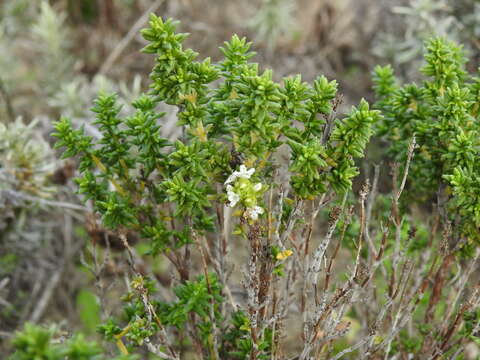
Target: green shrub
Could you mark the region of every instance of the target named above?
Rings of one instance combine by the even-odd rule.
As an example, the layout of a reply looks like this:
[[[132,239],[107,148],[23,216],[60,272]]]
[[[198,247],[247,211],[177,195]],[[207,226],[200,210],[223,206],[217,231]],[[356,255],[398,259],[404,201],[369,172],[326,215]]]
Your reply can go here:
[[[70,121],[65,117],[56,124],[57,147],[65,147],[64,157],[79,156],[81,177],[77,179],[80,191],[102,217],[103,225],[124,234],[126,230],[138,231],[144,239],[150,241],[152,254],[165,254],[177,268],[182,284],[176,291],[181,303],[143,308],[146,298],[138,298],[136,303],[129,306],[128,324],[122,334],[137,344],[171,325],[179,328],[195,314],[202,320],[197,320],[194,338],[213,356],[218,352],[211,338],[213,328],[222,326],[222,319],[215,309],[222,298],[214,294],[216,281],[225,282],[223,269],[216,269],[218,280],[214,276],[201,291],[200,283],[191,283],[187,254],[184,259],[179,251],[206,236],[222,233],[223,212],[229,207],[235,208],[236,233],[250,243],[253,252],[257,253],[252,260],[260,265],[258,244],[263,227],[277,216],[266,199],[266,194],[280,191],[275,177],[280,168],[289,169],[293,192],[289,197],[298,204],[333,191],[342,194],[351,189],[352,179],[359,173],[353,158],[361,157],[372,131],[372,126],[379,118],[379,111],[372,111],[364,100],[343,120],[335,119],[334,101],[338,84],[321,76],[312,85],[302,82],[300,76],[284,79],[282,85],[272,80],[272,71],[259,72],[258,65],[247,62],[254,54],[249,51],[250,44],[234,35],[221,49],[225,59],[214,65],[208,59],[196,63],[197,54],[189,49],[183,49],[182,44],[187,35],[175,33],[176,22],[164,21],[152,14],[149,28],[141,32],[148,43],[143,52],[156,55],[156,63],[151,75],[151,92],[143,95],[132,104],[137,112],[122,119],[115,95],[102,94],[96,101],[93,110],[97,115],[94,123],[104,136],[97,143],[81,130],[74,130]],[[228,351],[252,353],[263,359],[272,350],[268,345],[271,332],[262,317],[251,309],[249,316],[250,327],[257,333],[251,341]],[[183,127],[183,136],[173,143],[160,137],[159,131],[162,114],[155,110],[160,102],[177,106],[179,125]],[[277,229],[275,243],[266,244],[267,248],[276,247],[276,257],[270,256],[268,269],[258,269],[258,274],[251,274],[251,291],[259,277],[272,276],[270,267],[291,255],[280,239],[289,229],[288,220]],[[292,158],[287,162],[275,160],[281,146],[288,146]],[[110,325],[101,328],[104,333],[118,336],[120,327]],[[256,294],[250,307],[260,307],[267,294]],[[183,291],[192,291],[197,294],[182,301]]]
[[[480,155],[480,127],[478,119],[478,102],[480,98],[480,79],[465,70],[466,59],[460,46],[441,38],[434,38],[427,43],[425,57],[426,63],[422,71],[426,78],[421,85],[411,84],[399,85],[393,74],[392,67],[376,67],[374,72],[375,90],[378,100],[376,107],[384,112],[384,118],[379,127],[379,133],[389,143],[388,152],[396,161],[403,161],[406,157],[406,143],[415,135],[419,146],[419,150],[415,161],[412,165],[409,195],[425,201],[436,198],[436,203],[445,213],[444,220],[450,223],[460,235],[473,240],[479,240],[478,229],[480,225],[480,166],[477,160]]]
[[[460,267],[456,247],[450,247],[434,222],[428,223],[404,213],[398,204],[409,173],[420,184],[408,196],[427,191],[430,180],[440,187],[449,165],[453,171],[471,160],[464,152],[451,149],[434,136],[449,136],[455,129],[445,123],[445,128],[418,126],[408,116],[412,110],[435,122],[435,110],[446,118],[456,115],[469,131],[464,103],[450,99],[468,92],[448,86],[463,81],[462,58],[456,47],[433,39],[426,73],[434,77],[420,91],[417,86],[398,88],[389,69],[377,69],[377,92],[383,99],[376,105],[386,112],[381,126],[385,134],[398,136],[391,152],[406,165],[401,174],[394,166],[393,195],[377,198],[378,170],[370,187],[368,182],[361,188],[357,201],[349,196],[353,179],[359,172],[354,160],[361,157],[381,114],[363,101],[342,119],[337,118],[337,83],[320,76],[310,86],[298,76],[275,82],[269,69],[260,74],[258,65],[251,62],[250,44],[234,35],[221,49],[224,59],[213,65],[208,58],[198,63],[195,52],[181,46],[187,35],[175,33],[177,23],[151,15],[149,28],[141,32],[148,43],[143,52],[155,55],[150,91],[133,102],[134,113],[124,117],[114,94],[101,94],[95,102],[95,125],[103,136],[96,141],[65,117],[55,124],[57,147],[65,148],[64,157],[77,157],[79,165],[78,189],[110,232],[118,237],[129,265],[128,291],[122,298],[122,311],[116,311],[99,326],[99,332],[116,346],[102,349],[78,335],[57,345],[51,331],[29,326],[14,339],[14,360],[36,355],[38,359],[102,359],[103,354],[124,356],[153,354],[162,359],[313,359],[365,358],[369,356],[436,359],[461,353],[468,342],[478,341],[478,292],[469,290],[470,278],[480,253]],[[133,232],[150,245],[151,263],[165,257],[173,270],[172,283],[162,285],[127,240]],[[163,114],[158,110],[160,103],[176,107],[181,136],[175,142],[159,136]],[[325,231],[314,237],[317,215],[324,218]],[[419,161],[414,160],[415,134],[420,147]],[[431,174],[424,180],[421,169],[432,164]],[[243,284],[242,297],[235,297],[235,284]],[[415,95],[415,105],[403,100]],[[242,262],[242,274],[232,268]],[[336,256],[345,250],[343,264]],[[463,211],[466,221],[474,221]]]
[[[86,341],[82,335],[76,335],[68,340],[62,339],[55,328],[44,328],[31,324],[26,324],[23,331],[17,333],[13,343],[16,349],[15,354],[8,358],[11,360],[61,360],[65,359],[72,360],[106,360],[107,358],[102,355],[103,350],[96,343],[92,342]],[[110,357],[107,359],[118,360],[132,360],[139,359],[135,356],[120,356],[113,359]]]

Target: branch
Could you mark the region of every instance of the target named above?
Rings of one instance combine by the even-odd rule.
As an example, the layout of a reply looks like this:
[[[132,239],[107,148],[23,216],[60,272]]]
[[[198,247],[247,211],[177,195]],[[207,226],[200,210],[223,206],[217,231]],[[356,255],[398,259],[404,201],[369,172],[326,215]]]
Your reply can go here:
[[[125,49],[139,31],[142,26],[146,23],[150,14],[154,12],[160,7],[164,0],[156,0],[142,15],[118,44],[110,54],[102,65],[98,73],[103,75],[107,73],[117,59]]]

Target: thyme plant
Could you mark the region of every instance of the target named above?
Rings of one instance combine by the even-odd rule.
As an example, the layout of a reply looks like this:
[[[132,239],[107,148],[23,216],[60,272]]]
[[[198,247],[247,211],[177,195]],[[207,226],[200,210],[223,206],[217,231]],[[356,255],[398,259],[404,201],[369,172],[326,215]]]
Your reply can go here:
[[[400,85],[395,77],[390,66],[375,68],[374,74],[375,90],[378,100],[376,107],[384,112],[384,119],[379,127],[379,133],[389,142],[388,152],[397,160],[405,159],[407,153],[405,149],[407,140],[415,135],[419,145],[419,151],[415,161],[412,165],[412,183],[408,193],[418,199],[429,200],[436,197],[436,203],[443,211],[443,221],[452,225],[454,232],[453,237],[479,241],[478,229],[480,225],[480,185],[479,180],[480,168],[477,160],[480,154],[479,141],[480,129],[478,121],[478,103],[480,91],[480,79],[473,74],[469,74],[465,68],[466,58],[460,46],[442,38],[434,38],[426,43],[425,64],[421,71],[426,78],[420,86],[414,83]]]
[[[198,54],[181,46],[188,34],[174,32],[178,23],[151,15],[149,27],[141,32],[149,43],[142,51],[155,56],[155,65],[151,74],[150,91],[133,102],[134,113],[124,118],[120,116],[120,108],[115,94],[101,94],[95,102],[95,124],[103,136],[98,142],[85,134],[83,129],[74,129],[68,117],[55,123],[57,146],[66,149],[62,157],[78,156],[80,176],[77,180],[79,191],[89,201],[105,226],[118,233],[130,255],[132,270],[135,276],[131,294],[127,295],[126,324],[114,319],[101,327],[106,337],[115,341],[122,353],[127,354],[159,334],[159,351],[167,358],[179,358],[176,341],[171,339],[172,332],[187,333],[198,350],[212,360],[234,355],[241,358],[262,359],[270,356],[278,336],[273,334],[272,320],[267,310],[273,280],[282,276],[282,266],[294,253],[288,239],[304,211],[348,192],[358,171],[353,159],[361,157],[372,132],[372,126],[381,116],[363,100],[342,120],[336,117],[337,83],[320,76],[310,85],[302,81],[300,76],[286,78],[280,83],[274,81],[270,69],[260,72],[258,65],[249,61],[254,55],[247,40],[234,36],[220,48],[225,58],[213,65],[209,59],[196,61]],[[175,291],[179,303],[162,304],[153,299],[154,289],[149,280],[140,274],[135,264],[133,253],[125,235],[127,231],[136,231],[149,244],[152,256],[165,256],[177,270],[179,285]],[[229,312],[225,299],[232,296],[227,281],[229,249],[233,240],[248,248],[249,258],[244,283],[248,298],[246,307],[240,309],[233,301]],[[162,138],[159,132],[163,114],[156,110],[161,102],[178,108],[178,124],[184,129],[181,138],[174,142]],[[192,265],[194,248],[200,252],[203,271],[198,275]],[[312,272],[319,266],[322,251],[318,250],[312,260]],[[308,345],[305,355],[314,350]]]
[[[156,57],[149,91],[132,102],[133,112],[124,116],[116,94],[101,94],[95,102],[93,123],[102,137],[92,138],[65,117],[55,123],[57,147],[65,149],[63,156],[78,159],[78,189],[95,213],[94,226],[104,226],[119,241],[128,264],[127,290],[121,298],[122,310],[107,313],[98,329],[107,342],[101,346],[78,335],[63,340],[56,331],[29,325],[15,337],[13,359],[131,359],[155,356],[161,359],[341,359],[406,358],[435,359],[460,357],[468,344],[478,343],[480,331],[480,295],[471,278],[480,257],[479,247],[472,258],[459,260],[458,250],[464,243],[450,241],[471,232],[476,221],[457,184],[474,183],[476,141],[474,124],[476,80],[467,81],[459,48],[438,38],[430,43],[425,73],[432,78],[422,86],[397,86],[389,67],[376,69],[376,92],[381,98],[376,106],[386,112],[383,120],[378,110],[371,110],[364,99],[345,116],[337,117],[337,84],[320,75],[311,85],[302,81],[300,75],[275,81],[270,70],[260,72],[247,41],[234,35],[221,49],[224,58],[217,63],[196,60],[198,54],[182,45],[187,35],[176,32],[177,23],[151,15],[149,27],[141,32],[148,43],[143,51]],[[403,168],[392,167],[392,195],[378,195],[379,167],[354,198],[351,191],[353,178],[359,173],[354,159],[362,157],[375,125],[394,141],[391,151]],[[399,200],[408,189],[407,199],[418,191],[428,194],[431,183],[440,188],[439,193],[449,195],[447,187],[451,187],[454,195],[447,205],[457,209],[461,220],[452,235],[450,222],[422,221],[405,212]],[[159,136],[165,116],[159,109],[166,105],[176,108],[181,135],[176,141]],[[172,275],[168,282],[160,281],[152,267],[167,261]],[[133,233],[148,245],[150,258],[147,262],[130,239]],[[110,260],[108,235],[103,263]],[[470,182],[457,180],[457,173],[469,175]],[[465,149],[461,134],[474,145]],[[98,289],[103,290],[98,273],[94,271]],[[416,186],[407,186],[409,177]],[[448,214],[440,205],[440,215]]]
[[[115,95],[102,94],[96,101],[93,111],[98,115],[94,123],[104,135],[97,144],[81,130],[74,130],[68,118],[62,118],[56,125],[57,147],[65,147],[64,158],[79,155],[81,176],[78,180],[80,194],[93,201],[95,209],[102,217],[103,223],[110,228],[138,228],[158,251],[183,246],[188,240],[190,231],[212,231],[215,225],[214,212],[217,204],[224,204],[227,197],[226,185],[238,179],[249,180],[254,172],[259,183],[250,190],[246,182],[239,185],[236,194],[243,200],[239,209],[243,218],[257,201],[262,201],[261,195],[275,185],[271,183],[275,168],[284,164],[275,164],[272,156],[282,144],[288,145],[292,153],[289,168],[294,194],[303,199],[309,199],[325,193],[330,186],[337,192],[343,193],[351,187],[351,179],[359,173],[352,159],[363,156],[364,148],[372,132],[370,127],[379,117],[378,111],[372,111],[364,100],[342,121],[331,119],[337,84],[320,76],[312,86],[302,82],[300,76],[284,79],[283,87],[273,81],[269,69],[259,75],[257,64],[247,63],[253,55],[249,50],[250,44],[235,36],[221,49],[225,56],[224,60],[214,66],[209,59],[195,63],[196,52],[181,47],[186,34],[175,34],[175,22],[152,16],[149,29],[143,30],[143,36],[151,43],[144,48],[144,52],[156,54],[156,64],[151,75],[151,92],[143,95],[132,104],[137,112],[126,119],[121,119]],[[172,144],[160,137],[158,120],[163,115],[155,111],[156,104],[162,101],[178,107],[179,124],[185,129],[183,138]],[[187,222],[182,229],[167,230],[171,216],[183,216]],[[206,86],[219,78],[223,80],[215,89]],[[169,209],[156,213],[164,205],[169,205]]]

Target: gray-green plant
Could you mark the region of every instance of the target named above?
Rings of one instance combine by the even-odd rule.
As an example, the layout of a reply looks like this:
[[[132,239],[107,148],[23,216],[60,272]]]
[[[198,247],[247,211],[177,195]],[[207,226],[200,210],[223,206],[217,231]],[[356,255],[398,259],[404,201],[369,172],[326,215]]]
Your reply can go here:
[[[260,7],[251,20],[249,24],[255,31],[258,40],[264,42],[270,55],[272,55],[281,37],[291,37],[294,32],[294,29],[296,25],[294,19],[294,13],[296,5],[296,1],[282,0],[262,0]]]
[[[399,77],[404,81],[419,80],[417,70],[422,64],[423,43],[432,37],[442,37],[463,44],[465,49],[472,57],[472,61],[476,62],[479,46],[476,39],[479,30],[477,25],[480,18],[480,9],[478,1],[474,0],[414,0],[399,4],[386,1],[384,10],[391,13],[386,18],[384,31],[379,32],[372,49],[374,53],[395,66]]]

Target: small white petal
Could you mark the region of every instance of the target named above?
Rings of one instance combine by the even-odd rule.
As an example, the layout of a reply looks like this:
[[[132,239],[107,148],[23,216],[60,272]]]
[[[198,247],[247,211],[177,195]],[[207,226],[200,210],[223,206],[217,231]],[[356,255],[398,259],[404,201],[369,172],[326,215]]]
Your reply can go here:
[[[231,193],[228,195],[228,199],[230,202],[229,206],[232,207],[233,207],[237,204],[240,199],[240,198],[237,194],[233,193]]]
[[[240,168],[240,170],[238,172],[238,177],[244,178],[248,180],[255,171],[255,168],[247,169],[245,165],[241,165]]]
[[[258,218],[258,214],[255,212],[251,210],[250,209],[247,213],[249,217],[253,220],[257,220]]]
[[[255,206],[255,207],[247,209],[246,213],[248,217],[253,220],[257,220],[259,215],[264,213],[264,209],[258,206]]]
[[[228,184],[234,182],[236,180],[237,176],[237,172],[235,172],[231,174],[227,179],[224,184]]]
[[[262,188],[262,184],[260,183],[256,183],[258,184],[255,184],[253,188],[255,192],[256,191],[257,192],[261,190]]]
[[[240,199],[240,196],[233,191],[233,187],[231,185],[227,185],[227,195],[228,199],[230,202],[229,206],[232,207],[233,207],[237,204]]]
[[[251,176],[255,171],[255,170],[256,169],[252,168],[248,170],[247,169],[245,176],[247,177],[245,178],[250,178]]]

